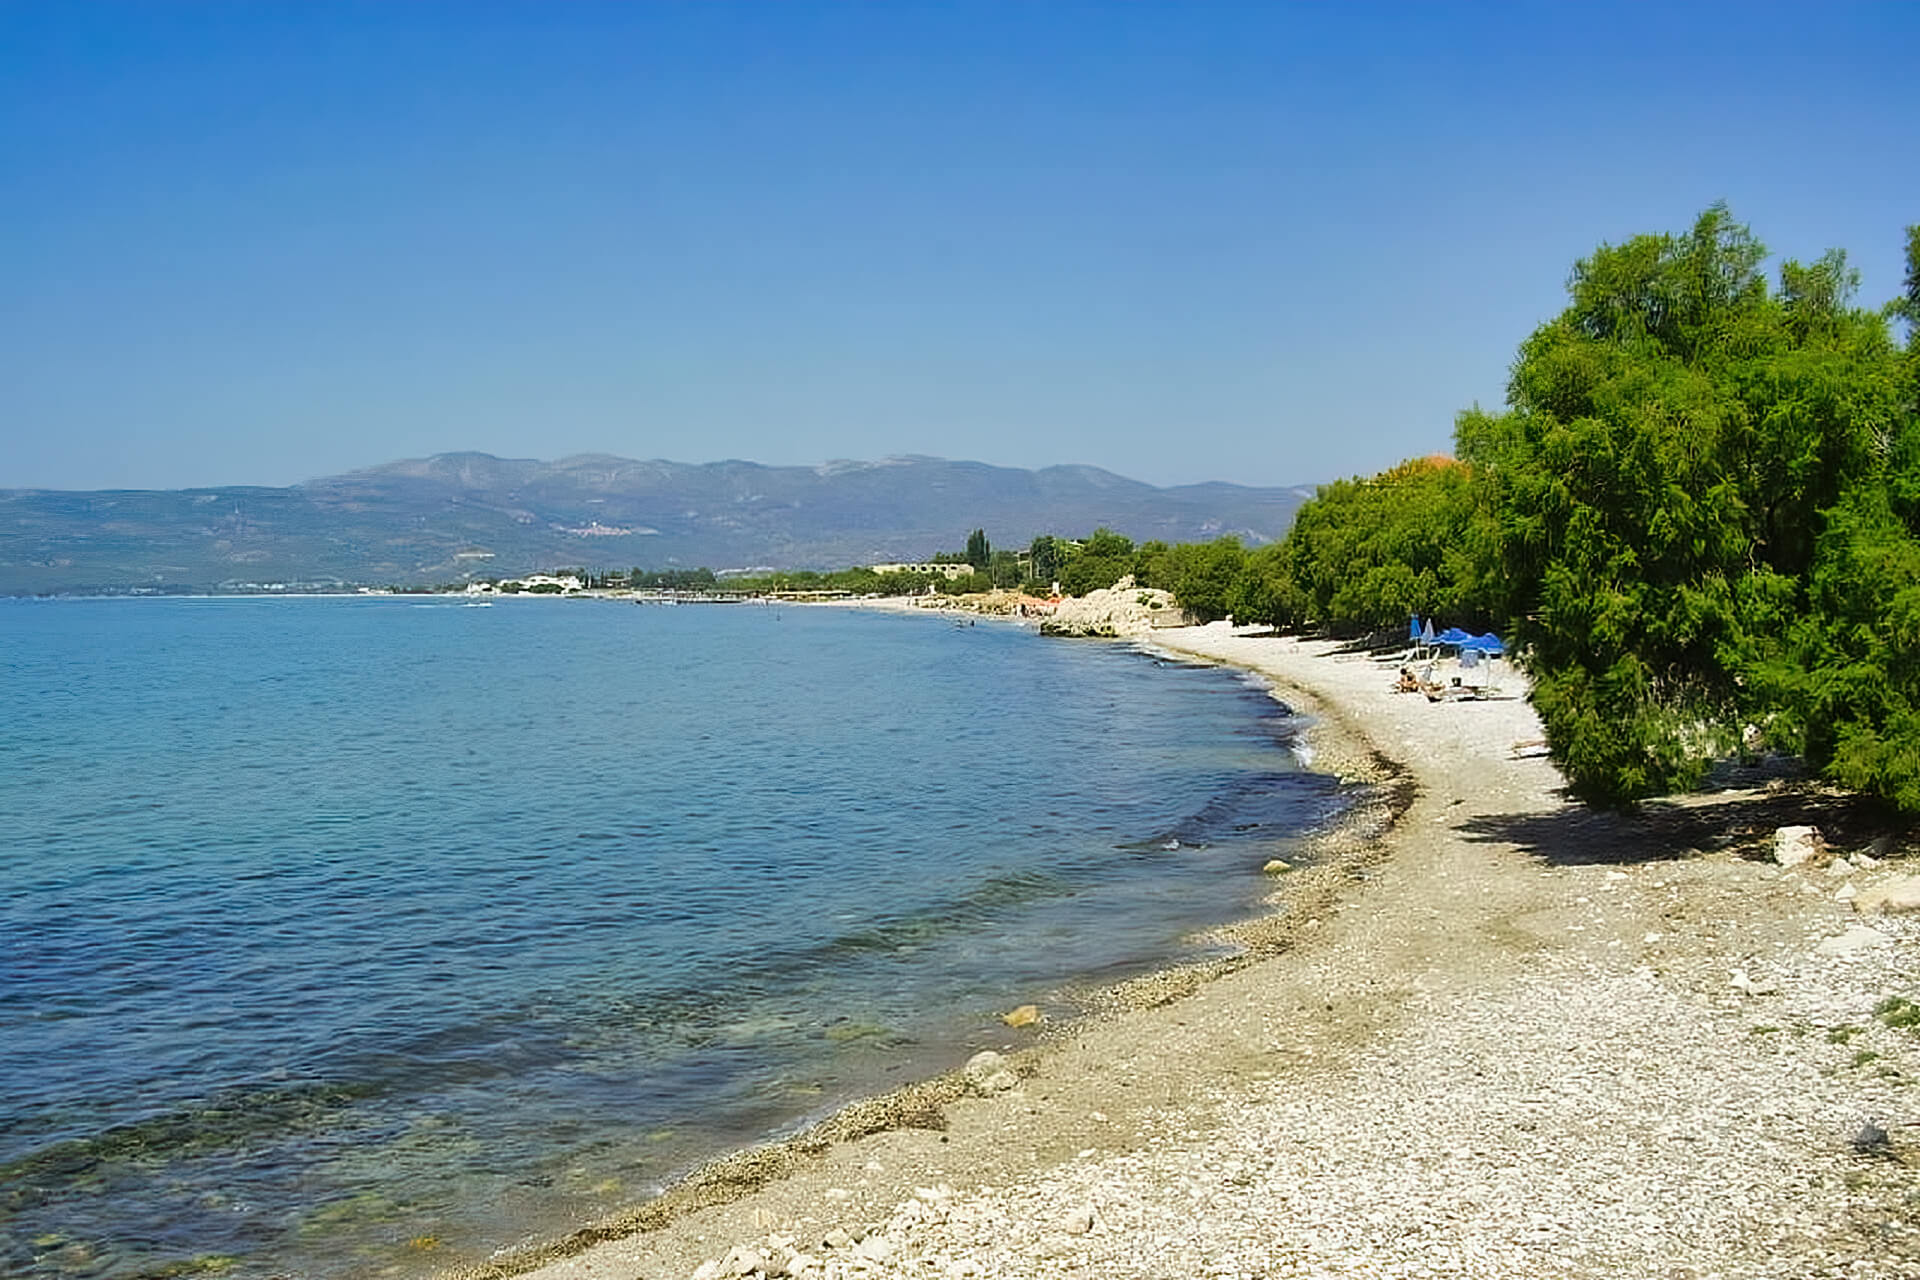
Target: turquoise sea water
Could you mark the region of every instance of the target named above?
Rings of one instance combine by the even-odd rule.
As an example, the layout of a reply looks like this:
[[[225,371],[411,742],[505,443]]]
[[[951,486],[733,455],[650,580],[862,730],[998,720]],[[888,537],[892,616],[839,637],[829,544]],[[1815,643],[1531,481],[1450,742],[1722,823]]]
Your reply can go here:
[[[134,1277],[218,1255],[233,1277],[417,1274],[560,1231],[646,1196],[703,1159],[800,1125],[849,1100],[1016,1039],[994,1015],[1028,1000],[1070,1014],[1069,991],[1182,957],[1195,927],[1246,914],[1264,890],[1260,864],[1343,803],[1333,782],[1298,766],[1287,711],[1234,672],[1167,664],[1119,645],[1046,640],[1010,627],[766,606],[672,608],[546,600],[493,604],[400,598],[0,601],[0,1273],[38,1277]]]

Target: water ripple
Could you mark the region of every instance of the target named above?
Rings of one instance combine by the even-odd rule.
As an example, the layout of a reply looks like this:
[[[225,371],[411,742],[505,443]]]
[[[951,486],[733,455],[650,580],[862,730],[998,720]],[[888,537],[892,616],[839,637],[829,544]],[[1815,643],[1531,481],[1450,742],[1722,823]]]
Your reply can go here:
[[[692,1162],[908,1073],[943,1069],[1000,1028],[993,1013],[1086,977],[1132,971],[1178,954],[1187,931],[1245,910],[1265,888],[1259,865],[1341,802],[1337,787],[1294,766],[1291,715],[1232,674],[1017,633],[809,611],[656,610],[506,602],[494,610],[418,609],[401,600],[68,601],[7,606],[0,724],[0,800],[11,821],[0,920],[0,1271],[45,1280],[135,1278],[209,1254],[234,1255],[233,1277],[427,1269],[405,1240],[435,1235],[443,1264],[634,1198]]]

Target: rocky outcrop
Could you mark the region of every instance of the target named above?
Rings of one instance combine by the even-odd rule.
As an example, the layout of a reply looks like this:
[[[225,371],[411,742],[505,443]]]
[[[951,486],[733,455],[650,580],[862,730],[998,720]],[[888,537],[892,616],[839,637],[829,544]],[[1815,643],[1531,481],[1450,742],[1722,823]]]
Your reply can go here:
[[[1120,638],[1142,635],[1160,628],[1186,626],[1190,621],[1170,593],[1157,589],[1136,587],[1130,574],[1110,588],[1093,591],[1082,597],[1069,597],[1059,603],[1050,617],[1042,619],[1039,629],[1043,635]]]

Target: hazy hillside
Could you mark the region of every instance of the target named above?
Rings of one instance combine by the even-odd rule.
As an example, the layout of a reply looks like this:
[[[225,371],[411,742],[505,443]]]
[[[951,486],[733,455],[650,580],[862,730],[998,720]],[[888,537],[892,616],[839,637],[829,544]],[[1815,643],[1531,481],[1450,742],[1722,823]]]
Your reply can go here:
[[[983,526],[997,546],[1022,546],[1038,533],[1081,534],[1103,524],[1138,539],[1199,540],[1234,532],[1252,544],[1279,537],[1310,490],[1213,484],[1157,488],[1092,467],[1064,466],[1034,471],[920,457],[775,468],[737,461],[693,465],[588,454],[550,462],[456,453],[398,462],[285,488],[241,487],[155,491],[0,491],[0,595],[101,590],[227,588],[273,583],[301,586],[438,583],[564,566],[835,568],[857,563],[917,558],[962,546],[969,530]]]

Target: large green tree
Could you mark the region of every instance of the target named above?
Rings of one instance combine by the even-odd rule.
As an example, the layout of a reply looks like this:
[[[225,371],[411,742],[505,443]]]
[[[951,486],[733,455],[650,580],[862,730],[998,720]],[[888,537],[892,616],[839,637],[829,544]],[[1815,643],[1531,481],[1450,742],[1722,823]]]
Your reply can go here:
[[[1248,556],[1237,538],[1225,537],[1206,543],[1180,544],[1165,548],[1154,562],[1151,580],[1136,574],[1142,585],[1155,586],[1171,591],[1180,605],[1202,623],[1233,615],[1244,619],[1250,617],[1247,606]]]
[[[1068,558],[1059,570],[1058,579],[1065,594],[1077,596],[1084,595],[1093,590],[1108,588],[1133,570],[1134,545],[1130,539],[1103,526],[1089,536]]]
[[[1489,539],[1488,522],[1468,468],[1448,457],[1411,460],[1376,476],[1326,484],[1296,514],[1288,536],[1274,552],[1255,555],[1246,570],[1256,581],[1243,585],[1239,613],[1285,626],[1347,636],[1405,626],[1410,613],[1436,614],[1449,624],[1482,626],[1492,621],[1484,581]]]
[[[966,562],[973,567],[976,572],[985,570],[989,565],[991,557],[991,545],[983,529],[977,529],[971,532],[967,540],[965,555]]]
[[[1569,283],[1570,307],[1523,343],[1509,386],[1507,413],[1463,413],[1456,437],[1494,515],[1500,603],[1524,647],[1549,745],[1577,796],[1613,805],[1686,787],[1755,728],[1852,786],[1908,802],[1889,770],[1892,758],[1920,743],[1902,718],[1905,702],[1870,696],[1866,686],[1893,669],[1883,638],[1903,606],[1898,580],[1860,579],[1863,572],[1909,572],[1913,518],[1892,499],[1902,457],[1912,454],[1911,382],[1884,316],[1851,304],[1857,279],[1840,253],[1782,266],[1777,290],[1762,275],[1765,248],[1721,206],[1710,208],[1685,235],[1641,236],[1578,262]]]

